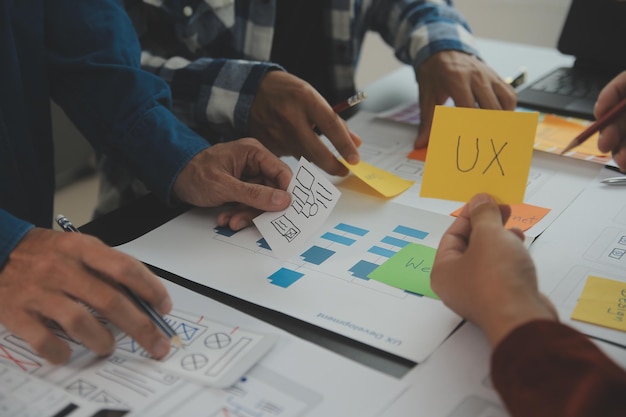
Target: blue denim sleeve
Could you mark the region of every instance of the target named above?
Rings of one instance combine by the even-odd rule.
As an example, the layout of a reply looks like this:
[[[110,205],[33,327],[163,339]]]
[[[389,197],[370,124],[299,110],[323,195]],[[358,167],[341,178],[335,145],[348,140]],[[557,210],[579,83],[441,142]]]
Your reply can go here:
[[[166,201],[170,202],[173,183],[184,166],[199,152],[209,146],[205,140],[181,123],[170,111],[171,97],[167,84],[160,78],[140,68],[140,46],[134,29],[120,2],[115,0],[74,1],[70,0],[47,0],[46,15],[49,77],[52,97],[64,110],[96,150],[109,155],[124,164],[154,192]]]
[[[0,269],[2,269],[7,260],[11,252],[28,231],[34,227],[33,225],[14,216],[2,209],[0,209]]]

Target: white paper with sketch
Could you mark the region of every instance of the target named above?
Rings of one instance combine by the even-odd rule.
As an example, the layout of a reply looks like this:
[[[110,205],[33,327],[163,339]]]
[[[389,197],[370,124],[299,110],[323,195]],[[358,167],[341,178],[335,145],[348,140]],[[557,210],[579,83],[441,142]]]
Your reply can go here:
[[[234,335],[241,329],[250,329],[258,334],[267,334],[277,337],[277,344],[253,368],[231,386],[224,389],[208,388],[163,367],[156,361],[143,361],[118,347],[115,353],[105,358],[98,358],[80,345],[69,340],[73,353],[69,364],[52,367],[35,354],[29,346],[0,327],[0,416],[35,415],[39,417],[54,417],[62,409],[68,417],[183,417],[203,415],[210,416],[265,417],[297,417],[338,414],[343,415],[375,416],[405,389],[406,385],[396,379],[339,356],[201,295],[164,280],[175,306],[184,306],[189,312],[184,316],[188,334],[207,346],[207,350],[215,348],[216,335],[226,329],[220,325],[214,328],[212,321],[205,321],[206,317],[218,317]],[[222,334],[219,344],[228,345],[228,339]],[[193,363],[202,364],[198,356]],[[32,409],[35,414],[23,414]]]
[[[328,217],[340,197],[341,193],[319,169],[305,159],[301,157],[287,190],[292,194],[292,200],[290,206],[285,210],[277,212],[266,212],[256,217],[253,221],[276,257],[286,260],[297,254],[318,231]]]
[[[424,361],[460,322],[461,318],[437,300],[399,289],[369,278],[368,274],[408,244],[415,243],[436,248],[443,233],[452,221],[452,217],[391,203],[387,200],[346,190],[328,218],[300,253],[287,261],[275,258],[258,230],[250,227],[236,232],[216,225],[219,209],[194,208],[136,239],[117,248],[141,260],[195,282],[284,313],[415,362]]]

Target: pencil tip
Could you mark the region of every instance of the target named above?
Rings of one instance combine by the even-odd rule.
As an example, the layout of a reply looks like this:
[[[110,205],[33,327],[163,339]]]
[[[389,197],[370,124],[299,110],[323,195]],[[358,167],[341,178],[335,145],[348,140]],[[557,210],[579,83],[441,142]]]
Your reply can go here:
[[[176,335],[171,338],[171,342],[179,347],[183,348],[184,346],[182,342],[182,341],[178,335]]]

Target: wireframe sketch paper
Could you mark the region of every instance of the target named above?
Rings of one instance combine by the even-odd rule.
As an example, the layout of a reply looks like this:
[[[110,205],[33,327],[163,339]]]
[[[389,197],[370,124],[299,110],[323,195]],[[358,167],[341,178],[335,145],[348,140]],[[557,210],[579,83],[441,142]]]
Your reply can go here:
[[[278,212],[266,212],[256,217],[253,221],[276,257],[283,259],[287,259],[295,255],[319,229],[325,221],[342,194],[319,169],[302,157],[287,190],[293,195],[291,205],[285,210]]]

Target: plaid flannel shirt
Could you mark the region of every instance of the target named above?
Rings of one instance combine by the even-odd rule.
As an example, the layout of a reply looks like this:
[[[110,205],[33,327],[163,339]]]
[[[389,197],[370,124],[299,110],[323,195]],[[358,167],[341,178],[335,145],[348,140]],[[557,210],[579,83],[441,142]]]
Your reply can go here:
[[[267,70],[283,69],[269,61],[273,37],[276,0],[125,0],[126,8],[134,23],[143,47],[142,66],[166,80],[171,87],[173,98],[173,111],[184,122],[212,141],[227,140],[248,135],[248,120],[251,106],[260,83]],[[355,91],[354,77],[364,36],[368,30],[375,31],[393,48],[398,59],[416,68],[434,53],[444,50],[457,50],[478,56],[468,24],[454,7],[451,0],[330,0],[324,2],[326,21],[324,32],[332,41],[332,51],[328,61],[321,65],[332,65],[332,81],[337,97],[347,97]]]
[[[251,107],[260,83],[268,70],[284,70],[279,65],[269,62],[273,42],[276,0],[124,0],[125,6],[139,36],[142,47],[141,65],[144,69],[158,75],[170,85],[173,99],[172,110],[177,117],[212,143],[234,139],[249,135],[248,121]],[[434,53],[444,50],[457,50],[478,56],[469,27],[450,0],[324,0],[326,23],[322,30],[331,41],[331,54],[320,66],[331,66],[330,70],[335,97],[348,97],[355,91],[354,76],[365,34],[369,30],[377,32],[393,48],[398,59],[416,68]],[[147,192],[145,186],[131,175],[117,161],[104,157],[100,159],[101,180],[99,200],[94,215],[98,216],[127,203]]]

